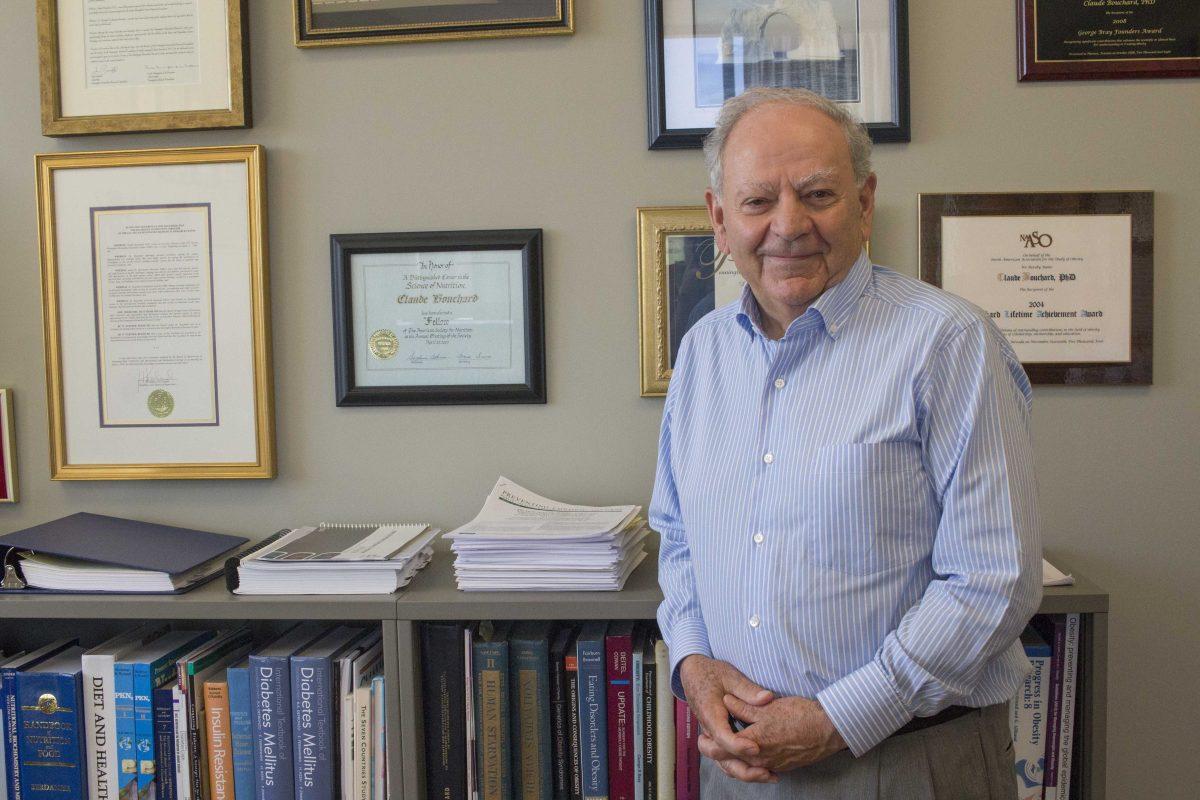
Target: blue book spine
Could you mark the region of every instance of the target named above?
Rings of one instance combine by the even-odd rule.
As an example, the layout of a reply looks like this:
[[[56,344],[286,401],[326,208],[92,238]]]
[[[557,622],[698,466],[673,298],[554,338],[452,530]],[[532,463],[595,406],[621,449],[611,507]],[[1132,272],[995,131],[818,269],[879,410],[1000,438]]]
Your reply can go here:
[[[335,739],[334,732],[336,721],[333,704],[331,658],[318,656],[294,656],[290,659],[295,797],[299,800],[335,800],[334,786],[339,784],[335,779]]]
[[[137,662],[134,666],[133,674],[134,747],[137,761],[137,797],[141,800],[154,797],[154,784],[156,773],[156,756],[154,744],[154,725],[152,695],[155,687],[152,683],[151,665]]]
[[[589,623],[580,633],[577,644],[581,754],[582,790],[584,799],[606,800],[609,792],[608,779],[606,674],[605,651],[605,635],[603,623],[596,625]]]
[[[249,659],[252,682],[252,694],[255,712],[255,749],[254,759],[256,780],[258,785],[257,800],[293,800],[295,796],[293,765],[290,674],[288,657],[251,655]]]
[[[21,764],[19,787],[22,797],[32,800],[76,800],[85,796],[87,785],[85,766],[82,715],[83,701],[81,668],[72,673],[20,673],[17,678],[18,757]]]
[[[155,800],[177,800],[177,790],[175,782],[175,739],[173,697],[172,688],[169,686],[161,688],[155,688],[152,695],[155,762],[156,766],[155,785]]]
[[[15,681],[16,669],[2,669],[0,673],[0,702],[4,707],[3,752],[0,757],[7,761],[6,786],[10,800],[19,800],[21,796],[18,782],[20,765],[18,757]]]
[[[480,800],[509,800],[513,797],[510,731],[509,643],[498,636],[494,641],[476,641],[473,645],[473,676],[476,738],[477,776]]]
[[[136,800],[137,778],[136,734],[135,730],[133,686],[133,663],[123,663],[118,661],[114,665],[114,711],[118,761],[117,779],[119,789],[118,794],[119,800]]]
[[[235,796],[236,800],[253,800],[256,796],[252,711],[250,695],[250,671],[248,667],[236,667],[227,669],[227,678],[230,708],[230,723],[234,776]]]

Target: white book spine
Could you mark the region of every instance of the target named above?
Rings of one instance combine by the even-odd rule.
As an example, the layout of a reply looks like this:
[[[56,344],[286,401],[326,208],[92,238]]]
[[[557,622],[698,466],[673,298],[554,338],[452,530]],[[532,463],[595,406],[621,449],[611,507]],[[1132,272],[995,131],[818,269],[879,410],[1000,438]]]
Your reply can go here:
[[[115,783],[109,779],[117,762],[117,746],[115,732],[115,713],[113,699],[113,686],[115,653],[109,652],[96,654],[85,653],[81,658],[84,689],[84,704],[87,709],[85,731],[85,753],[88,766],[88,788],[90,800],[115,800]]]
[[[371,688],[372,700],[372,774],[373,779],[372,800],[387,800],[386,776],[387,751],[386,746],[386,686],[383,676],[377,676],[373,679]]]
[[[671,686],[671,676],[669,656],[666,642],[660,639],[655,643],[655,659],[656,701],[657,711],[655,723],[657,740],[657,800],[675,800],[676,793],[675,780],[675,706]]]
[[[180,687],[176,686],[172,688],[172,705],[175,740],[175,754],[176,794],[177,800],[192,800],[191,786],[190,747],[188,735],[188,725],[187,702],[186,697]]]
[[[1070,795],[1075,712],[1077,689],[1080,617],[1079,613],[1070,613],[1065,615],[1066,626],[1063,650],[1063,673],[1058,768],[1058,776],[1056,794],[1057,800],[1069,800]]]
[[[1018,800],[1043,800],[1044,758],[1046,746],[1047,718],[1049,699],[1051,656],[1029,656],[1032,669],[1011,705],[1011,718]]]

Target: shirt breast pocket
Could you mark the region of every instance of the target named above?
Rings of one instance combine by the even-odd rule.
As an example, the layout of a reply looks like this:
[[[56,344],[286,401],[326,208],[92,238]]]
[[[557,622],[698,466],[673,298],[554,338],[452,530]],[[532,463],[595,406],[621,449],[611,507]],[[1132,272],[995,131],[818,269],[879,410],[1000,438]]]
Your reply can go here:
[[[923,468],[919,445],[914,442],[885,442],[870,444],[841,444],[821,448],[817,451],[805,494],[809,503],[808,531],[809,559],[824,567],[851,574],[871,574],[909,565],[927,556],[931,550],[937,515],[931,487]]]

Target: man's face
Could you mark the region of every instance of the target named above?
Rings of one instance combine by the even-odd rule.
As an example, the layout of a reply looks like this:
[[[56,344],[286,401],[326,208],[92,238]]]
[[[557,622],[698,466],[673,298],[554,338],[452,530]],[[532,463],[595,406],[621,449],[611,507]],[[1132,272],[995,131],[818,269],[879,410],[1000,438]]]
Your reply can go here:
[[[876,181],[872,173],[862,187],[856,187],[848,145],[839,126],[817,109],[773,102],[750,110],[738,121],[724,144],[721,199],[709,188],[706,199],[719,250],[729,253],[762,309],[765,332],[776,339],[826,289],[843,279],[858,257],[870,233]]]

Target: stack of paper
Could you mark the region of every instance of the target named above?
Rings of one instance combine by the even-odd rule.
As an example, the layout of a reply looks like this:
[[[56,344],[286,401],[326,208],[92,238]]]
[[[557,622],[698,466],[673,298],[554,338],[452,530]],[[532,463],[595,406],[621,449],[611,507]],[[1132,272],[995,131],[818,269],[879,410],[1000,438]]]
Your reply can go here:
[[[501,477],[475,519],[445,536],[452,541],[458,588],[465,591],[482,590],[618,590],[646,555],[644,543],[649,531],[638,505],[602,507],[571,505],[547,499]]]
[[[242,559],[238,569],[237,594],[368,594],[391,593],[408,584],[416,572],[428,564],[432,556],[431,541],[442,531],[423,524],[383,525],[343,525],[323,523],[319,526],[296,528],[270,545]]]

